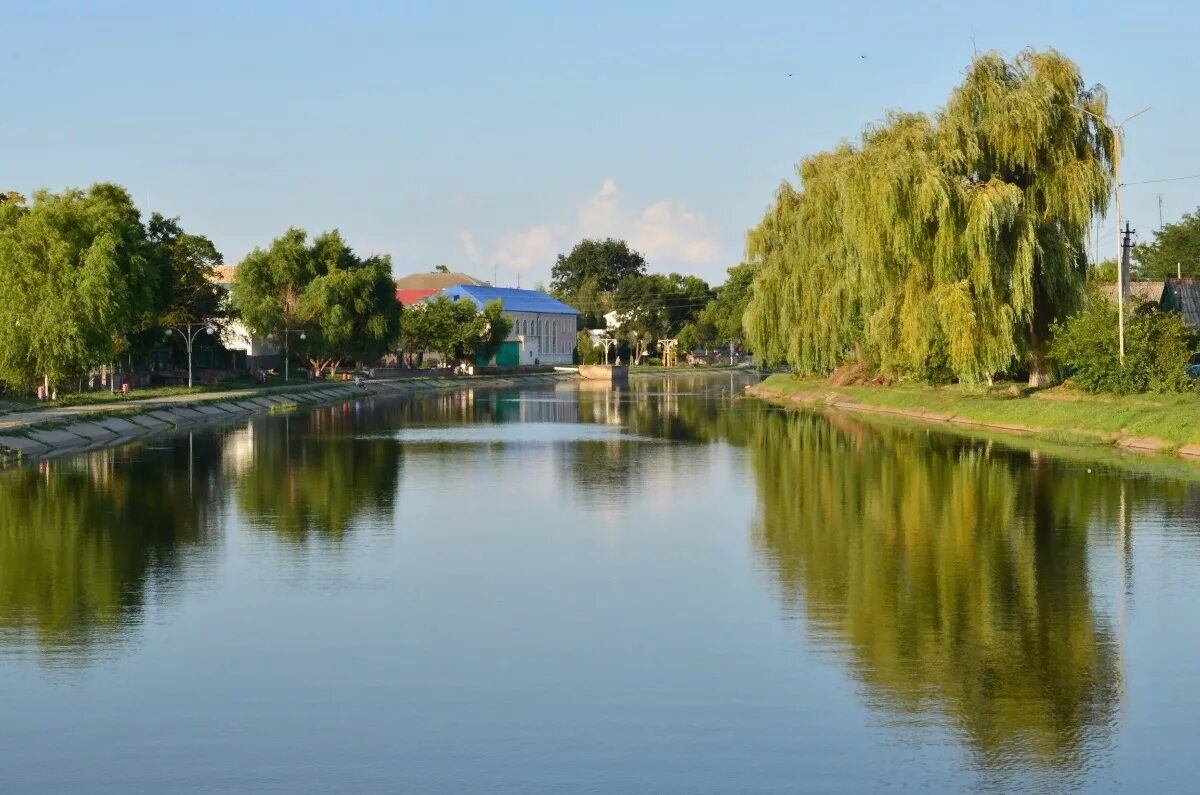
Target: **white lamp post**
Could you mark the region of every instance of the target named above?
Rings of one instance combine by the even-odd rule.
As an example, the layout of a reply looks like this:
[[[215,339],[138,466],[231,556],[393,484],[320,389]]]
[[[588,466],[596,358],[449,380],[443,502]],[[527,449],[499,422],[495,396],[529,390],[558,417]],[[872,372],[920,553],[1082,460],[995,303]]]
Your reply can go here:
[[[285,381],[289,381],[290,335],[292,333],[298,333],[301,341],[306,340],[306,332],[302,329],[292,329],[284,328],[282,330],[284,349]],[[273,337],[273,334],[267,338]]]
[[[188,371],[188,388],[193,387],[193,370],[192,361],[193,345],[197,336],[203,331],[210,335],[215,334],[216,328],[207,323],[189,323],[176,326],[170,326],[166,328],[166,334],[171,337],[177,331],[184,340],[187,355]]]

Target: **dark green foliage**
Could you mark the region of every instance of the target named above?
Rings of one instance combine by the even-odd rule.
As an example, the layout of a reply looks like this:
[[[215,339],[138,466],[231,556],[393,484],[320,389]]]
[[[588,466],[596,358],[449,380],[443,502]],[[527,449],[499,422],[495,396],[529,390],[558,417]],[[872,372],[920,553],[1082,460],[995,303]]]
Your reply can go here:
[[[740,341],[744,339],[743,317],[753,294],[753,284],[756,273],[756,265],[752,263],[743,263],[728,269],[726,282],[715,290],[716,296],[705,308],[696,320],[697,326],[705,326],[699,330],[703,345],[709,344],[707,336],[707,327],[711,326],[713,343],[727,343],[731,340]]]
[[[646,264],[643,255],[631,249],[625,241],[609,238],[604,240],[586,239],[577,244],[568,255],[560,255],[552,269],[552,290],[557,296],[574,297],[589,283],[600,291],[613,291],[624,278],[645,273]]]
[[[1139,302],[1136,298],[1127,310],[1125,364],[1119,358],[1118,311],[1116,304],[1094,294],[1082,310],[1057,326],[1054,333],[1053,354],[1060,364],[1069,369],[1073,381],[1086,391],[1120,394],[1182,391],[1193,387],[1186,375],[1187,362],[1195,344],[1194,336],[1179,314],[1162,310],[1156,304]]]
[[[1133,256],[1136,261],[1136,276],[1139,280],[1154,281],[1176,276],[1180,270],[1183,276],[1200,276],[1200,209],[1184,216],[1180,221],[1166,225],[1156,233],[1152,243],[1139,245],[1134,248]]]
[[[167,218],[155,211],[147,224],[148,255],[158,276],[155,300],[158,323],[162,325],[204,321],[218,316],[221,311],[221,291],[216,282],[215,267],[222,265],[222,256],[209,238],[185,232],[180,225],[178,218]]]

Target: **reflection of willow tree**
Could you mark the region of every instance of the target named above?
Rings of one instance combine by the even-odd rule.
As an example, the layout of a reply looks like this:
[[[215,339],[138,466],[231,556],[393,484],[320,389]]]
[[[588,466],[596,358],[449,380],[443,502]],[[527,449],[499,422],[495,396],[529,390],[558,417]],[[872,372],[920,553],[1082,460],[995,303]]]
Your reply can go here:
[[[400,463],[400,447],[389,439],[354,437],[353,418],[336,407],[281,421],[256,421],[253,466],[247,467],[237,483],[237,500],[241,513],[259,525],[268,525],[287,538],[304,541],[311,533],[340,540],[359,516],[393,505]]]
[[[0,637],[6,645],[34,636],[43,652],[57,655],[87,652],[95,643],[118,639],[126,627],[138,623],[147,592],[155,592],[159,598],[170,589],[173,574],[184,561],[183,549],[208,542],[205,534],[211,523],[207,515],[217,482],[215,440],[207,436],[192,445],[198,459],[189,469],[187,440],[181,440],[165,455],[152,455],[140,448],[109,450],[0,473]]]
[[[753,417],[748,443],[758,482],[762,513],[754,534],[788,601],[802,599],[813,627],[849,648],[858,674],[892,710],[916,713],[934,703],[965,733],[987,767],[1016,754],[1055,768],[1077,766],[1084,740],[1109,724],[1119,695],[1119,672],[1113,638],[1092,610],[1088,581],[1086,526],[1107,482],[1083,477],[1029,454],[999,453],[982,444],[864,426],[851,419],[763,412]]]

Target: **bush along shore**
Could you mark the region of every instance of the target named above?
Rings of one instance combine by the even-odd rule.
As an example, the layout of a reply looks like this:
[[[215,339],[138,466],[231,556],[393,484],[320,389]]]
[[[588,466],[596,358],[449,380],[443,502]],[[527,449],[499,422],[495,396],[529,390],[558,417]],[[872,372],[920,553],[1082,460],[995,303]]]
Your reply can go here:
[[[1200,396],[1189,394],[1109,396],[1084,393],[1068,385],[1036,390],[1014,384],[988,387],[910,385],[870,386],[836,386],[823,379],[777,374],[747,388],[747,394],[781,404],[807,408],[899,416],[919,421],[942,423],[1036,436],[1057,443],[1108,446],[1139,452],[1169,454],[1200,461],[1200,424],[1194,420],[1200,412]]]
[[[500,376],[480,376],[464,378],[420,377],[364,382],[361,388],[352,384],[314,384],[286,390],[268,389],[257,392],[195,394],[180,398],[147,399],[113,404],[98,410],[94,407],[67,407],[0,416],[0,466],[67,453],[122,444],[143,437],[201,424],[235,420],[239,417],[290,410],[305,404],[317,405],[334,403],[365,396],[384,396],[477,386],[497,387],[573,378],[575,374],[540,373]]]

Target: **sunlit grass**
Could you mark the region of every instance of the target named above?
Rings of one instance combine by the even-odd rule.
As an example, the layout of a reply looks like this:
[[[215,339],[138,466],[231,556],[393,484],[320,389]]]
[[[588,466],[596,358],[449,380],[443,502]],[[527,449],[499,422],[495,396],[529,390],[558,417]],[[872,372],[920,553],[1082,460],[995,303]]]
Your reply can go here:
[[[843,394],[866,406],[944,414],[976,422],[1022,426],[1054,434],[1061,440],[1085,441],[1089,436],[1097,442],[1122,436],[1159,439],[1175,446],[1200,443],[1200,396],[1192,394],[1147,395],[1122,397],[1090,395],[1066,386],[1032,391],[1014,383],[990,387],[898,385],[883,387],[833,387],[818,379],[806,379],[776,374],[764,381],[763,385],[786,396]]]

